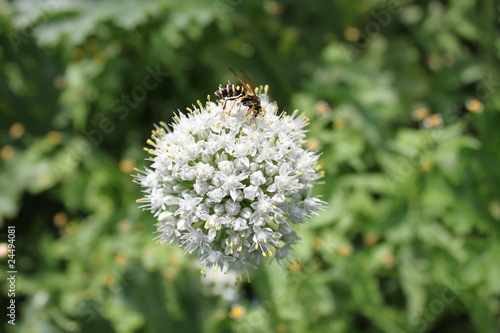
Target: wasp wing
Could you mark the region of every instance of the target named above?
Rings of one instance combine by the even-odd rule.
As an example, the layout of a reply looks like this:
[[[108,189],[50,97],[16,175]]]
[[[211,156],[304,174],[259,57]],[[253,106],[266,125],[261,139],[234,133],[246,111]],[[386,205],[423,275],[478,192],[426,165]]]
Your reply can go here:
[[[247,90],[250,94],[257,98],[255,91],[250,79],[246,73],[242,70],[240,70],[244,77],[246,81],[243,80],[234,70],[229,67],[228,68],[237,78]]]

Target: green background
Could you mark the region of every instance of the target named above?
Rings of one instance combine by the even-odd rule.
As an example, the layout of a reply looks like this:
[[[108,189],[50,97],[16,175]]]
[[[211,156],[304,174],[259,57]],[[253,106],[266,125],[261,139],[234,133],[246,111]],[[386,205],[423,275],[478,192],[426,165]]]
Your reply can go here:
[[[0,227],[2,331],[11,332],[425,332],[500,332],[500,75],[499,3],[492,0],[418,1],[288,1],[198,0],[168,1],[0,0]],[[143,149],[155,123],[171,121],[173,113],[202,101],[228,80],[236,81],[226,67],[246,70],[255,85],[269,84],[269,95],[287,112],[297,108],[311,119],[308,136],[311,149],[320,148],[325,179],[315,190],[329,205],[320,215],[295,229],[303,241],[293,250],[297,262],[289,267],[265,264],[252,273],[252,284],[242,284],[238,300],[230,302],[210,292],[201,279],[194,255],[185,255],[179,248],[153,242],[155,221],[151,214],[137,209],[141,189],[130,180],[133,167],[145,167],[147,154]],[[8,325],[7,226],[15,226],[16,326]],[[440,115],[444,125],[428,128],[411,114],[418,110]],[[234,306],[245,310],[239,316]]]

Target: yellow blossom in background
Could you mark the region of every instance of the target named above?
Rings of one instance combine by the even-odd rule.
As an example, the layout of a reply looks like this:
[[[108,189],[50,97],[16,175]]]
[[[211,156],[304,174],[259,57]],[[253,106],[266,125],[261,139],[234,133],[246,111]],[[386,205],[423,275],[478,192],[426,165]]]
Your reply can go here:
[[[433,115],[429,115],[423,119],[422,123],[425,128],[439,128],[443,127],[444,123],[443,119],[441,115],[442,114],[431,114]]]
[[[11,138],[15,139],[19,139],[25,132],[25,128],[23,124],[21,123],[14,123],[10,128],[9,133]]]
[[[329,104],[327,102],[323,101],[318,101],[314,106],[314,110],[315,114],[319,117],[321,117],[325,116],[331,112],[331,108]]]
[[[468,99],[466,102],[466,107],[468,110],[469,111],[475,113],[482,113],[484,109],[484,105],[483,104],[480,100],[474,98],[472,99]]]
[[[366,233],[368,234],[364,235],[364,243],[369,246],[372,246],[378,243],[379,239],[379,237],[377,234],[370,232],[372,233]]]
[[[427,117],[430,113],[428,108],[426,107],[419,107],[412,112],[412,119],[416,121],[421,121]]]
[[[353,248],[349,245],[343,245],[338,248],[338,253],[340,256],[347,257],[351,255],[353,251]]]
[[[344,36],[347,40],[351,42],[355,42],[359,40],[361,36],[361,33],[359,29],[355,27],[349,27],[344,30]]]
[[[68,217],[66,213],[64,212],[59,212],[55,214],[53,218],[53,224],[57,227],[62,227],[67,223],[68,219]]]
[[[242,306],[237,304],[233,305],[232,304],[229,316],[234,319],[238,320],[242,318],[245,314],[246,313],[246,309]]]
[[[61,142],[61,133],[58,131],[49,131],[47,134],[47,138],[50,143],[54,145],[62,143]]]
[[[11,159],[14,155],[15,154],[15,150],[12,146],[8,145],[6,145],[2,147],[1,152],[1,156],[3,160],[7,160]]]

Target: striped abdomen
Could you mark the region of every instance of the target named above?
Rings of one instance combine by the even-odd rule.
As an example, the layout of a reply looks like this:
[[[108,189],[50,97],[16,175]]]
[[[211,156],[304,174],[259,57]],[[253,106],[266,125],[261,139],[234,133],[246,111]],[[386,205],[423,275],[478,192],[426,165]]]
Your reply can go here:
[[[219,86],[219,89],[213,93],[217,97],[217,101],[219,101],[223,99],[237,99],[242,97],[247,94],[245,90],[242,86],[234,84],[228,84],[225,86]]]

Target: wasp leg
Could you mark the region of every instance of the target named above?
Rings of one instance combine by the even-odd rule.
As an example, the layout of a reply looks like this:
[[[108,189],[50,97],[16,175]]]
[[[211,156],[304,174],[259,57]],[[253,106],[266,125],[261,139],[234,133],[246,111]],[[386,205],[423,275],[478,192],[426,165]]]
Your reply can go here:
[[[225,99],[224,101],[222,111],[223,109],[222,115],[222,119],[221,123],[223,122],[226,114],[226,112],[225,112],[228,99]]]
[[[221,124],[224,120],[225,114],[230,115],[235,103],[241,98],[227,98],[224,100],[223,107],[223,113],[222,120]],[[227,102],[231,100],[232,101],[234,101],[230,108],[228,112],[225,112]]]
[[[240,96],[242,97],[231,98],[227,98],[224,100],[223,107],[223,112],[222,121],[216,125],[221,125],[224,120],[226,113],[228,114],[226,115],[230,115],[234,106],[237,102],[239,102],[245,98],[245,96]],[[227,101],[233,101],[233,103],[230,108],[228,112],[226,112],[224,111],[226,106]]]
[[[220,122],[216,125],[219,125],[223,123],[225,118],[226,114],[227,113],[227,115],[230,115],[236,101],[242,98],[233,99],[235,98],[225,98],[223,104],[222,111],[223,109],[222,116],[221,122]],[[227,103],[229,100],[234,101],[230,108],[228,112],[225,111]]]

